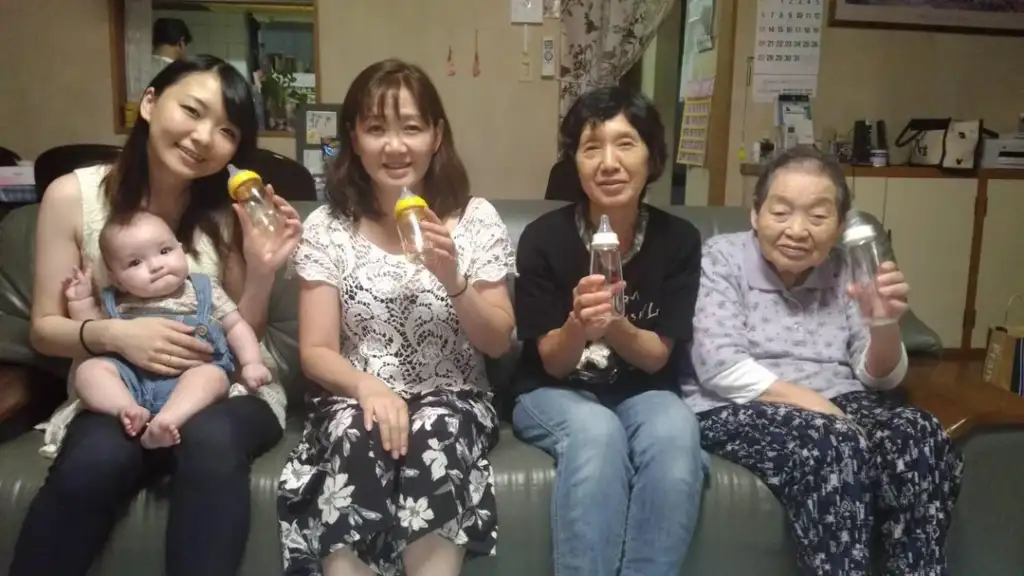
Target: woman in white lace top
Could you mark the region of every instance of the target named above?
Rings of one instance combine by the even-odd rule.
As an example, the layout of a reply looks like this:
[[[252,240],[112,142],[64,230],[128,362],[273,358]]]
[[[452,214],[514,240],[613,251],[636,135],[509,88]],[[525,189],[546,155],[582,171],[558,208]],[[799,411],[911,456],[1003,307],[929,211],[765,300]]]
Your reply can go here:
[[[420,68],[389,59],[370,66],[355,79],[343,103],[342,118],[345,133],[329,186],[330,203],[311,214],[292,262],[302,279],[299,309],[299,345],[303,372],[320,386],[310,394],[311,409],[301,441],[292,454],[281,478],[279,502],[286,575],[354,576],[377,573],[418,575],[458,575],[464,555],[494,554],[496,541],[496,510],[489,453],[497,441],[497,421],[488,390],[483,354],[498,357],[508,349],[514,320],[505,278],[514,271],[514,256],[504,224],[488,201],[470,197],[467,174],[455,151],[451,128],[434,85]],[[423,197],[433,211],[423,230],[431,248],[423,266],[405,259],[392,212],[403,186]]]

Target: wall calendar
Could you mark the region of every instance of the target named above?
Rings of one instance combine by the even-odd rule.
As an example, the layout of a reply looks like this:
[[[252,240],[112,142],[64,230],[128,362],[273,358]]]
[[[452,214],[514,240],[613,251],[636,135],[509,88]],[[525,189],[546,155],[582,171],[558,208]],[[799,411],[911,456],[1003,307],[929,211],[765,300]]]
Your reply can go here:
[[[756,102],[771,102],[781,93],[801,94],[809,96],[815,95],[820,55],[822,29],[825,24],[824,6],[825,0],[759,0],[754,55],[754,98]]]

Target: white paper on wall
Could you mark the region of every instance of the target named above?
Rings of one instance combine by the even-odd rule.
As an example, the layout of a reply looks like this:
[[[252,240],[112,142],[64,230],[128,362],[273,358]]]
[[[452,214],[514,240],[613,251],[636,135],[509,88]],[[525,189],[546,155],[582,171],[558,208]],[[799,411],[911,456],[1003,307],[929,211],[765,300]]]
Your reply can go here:
[[[685,16],[683,40],[684,44],[681,66],[679,95],[677,100],[684,101],[688,87],[693,81],[700,81],[704,78],[693,78],[694,59],[701,50],[701,38],[713,38],[714,33],[713,26],[714,18],[715,0],[687,0],[685,6],[686,12]]]
[[[757,26],[754,53],[754,70],[753,89],[755,102],[773,102],[780,93],[815,95],[820,56],[821,32],[825,23],[824,0],[758,0]]]
[[[542,24],[544,16],[544,4],[543,0],[510,0],[511,8],[511,24]]]

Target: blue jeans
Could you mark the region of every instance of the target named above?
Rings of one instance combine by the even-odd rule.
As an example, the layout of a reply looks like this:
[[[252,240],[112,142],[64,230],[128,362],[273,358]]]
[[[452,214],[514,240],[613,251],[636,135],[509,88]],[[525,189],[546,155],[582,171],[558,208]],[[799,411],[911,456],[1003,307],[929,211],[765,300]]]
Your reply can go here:
[[[705,467],[705,456],[700,447],[699,426],[693,413],[677,395],[666,391],[649,391],[628,399],[613,408],[601,405],[591,393],[548,386],[520,396],[512,416],[517,437],[549,453],[556,459],[557,475],[551,510],[555,576],[678,576],[697,522]]]

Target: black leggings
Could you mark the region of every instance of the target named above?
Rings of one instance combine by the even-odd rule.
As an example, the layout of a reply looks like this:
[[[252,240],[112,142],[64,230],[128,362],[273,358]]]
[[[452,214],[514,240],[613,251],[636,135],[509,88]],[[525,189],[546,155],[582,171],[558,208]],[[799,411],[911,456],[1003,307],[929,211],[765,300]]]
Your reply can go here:
[[[166,534],[166,576],[230,576],[238,571],[249,532],[251,461],[278,442],[283,432],[266,402],[250,395],[221,401],[195,415],[181,429],[181,444],[170,449],[150,451],[142,448],[137,440],[127,437],[117,418],[83,411],[70,423],[62,448],[23,522],[9,576],[84,576],[101,550],[132,496],[155,478],[170,472],[173,476],[169,498],[169,513]],[[156,566],[142,572],[160,572]]]

